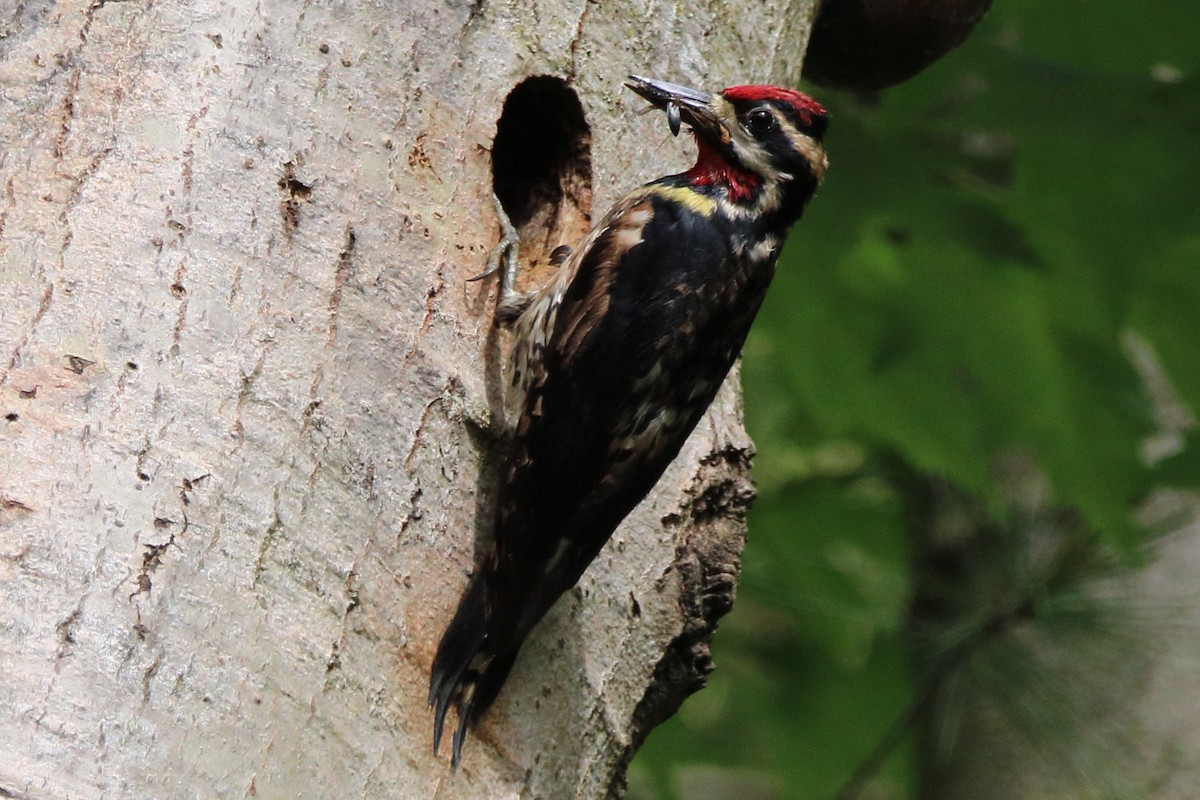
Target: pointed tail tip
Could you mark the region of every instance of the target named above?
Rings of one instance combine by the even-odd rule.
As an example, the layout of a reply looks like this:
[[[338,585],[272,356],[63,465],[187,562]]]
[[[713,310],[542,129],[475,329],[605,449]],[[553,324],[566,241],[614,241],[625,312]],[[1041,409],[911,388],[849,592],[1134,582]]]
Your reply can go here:
[[[443,734],[445,719],[449,708],[451,696],[454,688],[453,684],[448,685],[444,678],[439,676],[436,670],[430,684],[429,705],[434,708],[433,747],[433,754],[437,756]]]
[[[436,678],[432,682],[430,696],[430,705],[434,707],[433,752],[436,758],[443,737],[446,719],[453,699],[458,715],[457,724],[453,730],[451,762],[452,768],[456,771],[460,763],[467,731],[472,721],[472,700],[474,693],[474,682],[477,676],[472,674],[458,676],[455,682]]]
[[[454,735],[452,762],[455,769],[461,759],[461,751],[467,722],[474,722],[474,685],[480,676],[479,667],[472,667],[472,663],[480,659],[486,664],[491,657],[481,650],[488,633],[486,603],[487,583],[478,576],[468,587],[453,618],[444,633],[436,651],[430,677],[429,703],[434,709],[433,745],[435,757],[444,732],[445,722],[451,705],[455,706],[459,719]]]
[[[471,715],[469,709],[460,708],[459,717],[459,721],[454,733],[452,743],[452,767],[456,770],[461,760],[461,753]]]
[[[470,710],[460,704],[458,709],[459,719],[452,736],[452,742],[451,765],[453,770],[457,770],[462,758],[462,750],[470,720]],[[435,715],[433,733],[433,755],[437,757],[444,730],[444,726],[449,707],[449,694],[444,694],[435,698],[431,705],[435,705]]]
[[[433,740],[432,744],[433,756],[437,757],[443,730],[443,719],[435,719],[433,734]]]
[[[445,729],[446,719],[453,704],[459,718],[452,734],[452,768],[456,771],[461,761],[462,750],[468,728],[473,719],[473,701],[478,673],[459,663],[451,671],[441,667],[435,662],[429,690],[429,704],[434,710],[433,741],[433,754],[437,756]]]

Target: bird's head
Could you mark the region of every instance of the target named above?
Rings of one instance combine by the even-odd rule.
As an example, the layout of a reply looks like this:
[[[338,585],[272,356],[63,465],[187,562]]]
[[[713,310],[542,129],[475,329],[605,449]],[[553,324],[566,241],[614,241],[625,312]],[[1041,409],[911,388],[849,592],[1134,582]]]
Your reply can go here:
[[[827,163],[822,141],[828,122],[828,114],[815,100],[796,90],[762,85],[731,86],[715,94],[645,77],[631,76],[625,85],[657,107],[666,111],[674,132],[680,120],[693,128],[699,151],[696,165],[686,174],[693,185],[724,189],[729,202],[754,204],[764,211],[800,200],[801,206],[824,176]]]

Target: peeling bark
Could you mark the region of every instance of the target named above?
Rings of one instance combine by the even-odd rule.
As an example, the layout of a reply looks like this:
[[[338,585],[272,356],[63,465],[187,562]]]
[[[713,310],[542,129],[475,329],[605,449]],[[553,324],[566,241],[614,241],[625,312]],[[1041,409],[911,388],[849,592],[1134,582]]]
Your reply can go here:
[[[748,8],[480,3],[365,5],[28,1],[0,23],[0,493],[0,752],[0,794],[17,797],[337,796],[394,797],[599,797],[620,792],[624,767],[646,732],[703,683],[710,629],[731,602],[750,491],[736,380],[731,381],[656,491],[624,525],[578,587],[555,608],[531,638],[505,690],[471,742],[459,773],[431,755],[426,689],[434,646],[459,597],[490,516],[497,383],[506,343],[491,325],[495,285],[466,283],[495,242],[489,150],[506,93],[529,75],[558,75],[579,97],[589,126],[596,210],[641,181],[685,167],[690,156],[620,83],[631,70],[709,86],[796,79],[811,3]]]

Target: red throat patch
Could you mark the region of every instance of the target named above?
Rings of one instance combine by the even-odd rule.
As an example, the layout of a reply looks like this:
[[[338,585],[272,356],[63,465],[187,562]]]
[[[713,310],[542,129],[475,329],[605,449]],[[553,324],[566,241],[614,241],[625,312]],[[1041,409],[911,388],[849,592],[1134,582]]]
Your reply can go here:
[[[692,186],[722,186],[727,189],[729,201],[736,202],[752,198],[762,180],[755,174],[738,169],[727,162],[720,153],[700,136],[696,136],[698,152],[696,164],[685,174]]]

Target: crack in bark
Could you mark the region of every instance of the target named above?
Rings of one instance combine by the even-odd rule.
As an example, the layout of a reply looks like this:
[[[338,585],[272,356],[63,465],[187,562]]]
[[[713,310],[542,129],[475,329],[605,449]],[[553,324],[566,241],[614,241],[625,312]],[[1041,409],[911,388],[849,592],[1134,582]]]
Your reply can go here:
[[[263,537],[255,563],[251,589],[258,590],[265,571],[269,554],[283,526],[280,514],[279,499],[279,489],[277,485],[274,490],[274,517]]]
[[[0,495],[0,528],[16,519],[25,517],[33,513],[34,509],[23,502],[7,496]],[[29,552],[29,545],[27,542],[22,552],[13,557],[6,556],[0,556],[6,560],[14,560],[18,561],[24,558]]]
[[[324,350],[332,351],[337,341],[337,322],[342,310],[342,297],[354,255],[355,234],[353,226],[347,223],[341,252],[337,254],[337,265],[334,270],[334,288],[330,292],[328,304],[329,322],[326,326]],[[325,378],[325,366],[327,362],[324,358],[317,363],[312,376],[312,383],[308,385],[308,398],[310,402],[305,409],[304,420],[300,430],[306,434],[313,425],[313,415],[321,403],[317,397]]]
[[[15,176],[10,176],[6,183],[5,191],[5,195],[7,203],[3,209],[0,209],[0,239],[3,239],[4,231],[9,213],[16,208],[15,187],[14,189]],[[3,161],[0,161],[0,166],[3,166]]]
[[[574,82],[578,73],[578,63],[579,47],[584,35],[583,31],[593,0],[584,0],[584,5],[577,21],[575,31],[569,46],[570,62],[565,80],[569,84]]]
[[[445,263],[438,266],[436,274],[437,281],[427,289],[424,315],[422,321],[414,335],[410,346],[401,360],[401,373],[408,368],[410,362],[415,356],[419,350],[421,340],[431,327],[433,319],[439,308],[439,300],[443,293],[445,286],[444,271]]]
[[[183,183],[183,192],[185,197],[190,196],[193,186],[194,152],[194,142],[189,142],[183,153],[183,161],[181,171],[181,175]],[[189,125],[189,129],[194,131],[194,125],[190,120]]]
[[[425,427],[432,413],[434,406],[449,401],[453,391],[457,386],[457,381],[451,378],[439,394],[428,402],[422,412],[414,431],[412,443],[404,460],[404,466],[409,475],[413,474],[412,464],[419,450]]]
[[[468,7],[468,11],[467,18],[460,27],[460,34],[464,37],[472,26],[483,17],[484,8],[485,4],[484,0],[470,0]]]
[[[356,235],[352,226],[347,223],[345,231],[343,248],[339,254],[335,270],[333,289],[328,304],[329,321],[325,349],[330,351],[336,342],[341,302],[344,289],[349,274],[356,243]]]
[[[17,368],[20,362],[20,354],[35,332],[42,319],[49,309],[54,293],[54,283],[48,283],[44,290],[38,307],[30,321],[25,327],[25,333],[13,349],[7,365],[0,373],[0,386],[6,385],[11,371]]]
[[[82,600],[65,620],[60,621],[56,627],[56,632],[59,642],[55,655],[55,673],[59,671],[60,662],[73,654],[73,647],[75,643],[74,631],[82,615]]]
[[[154,517],[152,524],[155,529],[161,530],[176,525],[180,525],[179,531],[171,533],[166,541],[158,544],[143,544],[145,550],[142,555],[142,564],[136,579],[136,589],[128,596],[130,601],[141,594],[149,594],[153,587],[153,575],[162,564],[165,553],[172,545],[181,550],[177,540],[185,535],[191,527],[187,509],[191,502],[189,492],[193,491],[197,484],[212,477],[208,472],[195,478],[182,478],[178,495],[182,522],[159,516]],[[140,609],[137,609],[134,630],[140,640],[145,638],[146,629],[141,620]],[[140,456],[150,448],[148,440]],[[139,479],[144,474],[139,470]]]
[[[186,231],[190,231],[193,223],[191,214],[192,206],[193,175],[195,158],[194,153],[194,147],[199,135],[197,131],[198,121],[207,116],[209,106],[205,105],[190,115],[185,127],[189,135],[189,140],[182,153],[181,169],[182,192],[184,203],[184,214]]]
[[[327,353],[334,350],[338,331],[341,303],[345,285],[349,276],[356,243],[356,235],[352,226],[348,223],[345,229],[344,244],[339,254],[335,269],[333,286],[327,306],[328,319],[326,339],[323,348]],[[317,365],[309,389],[309,397],[311,401],[305,412],[303,429],[306,433],[311,426],[313,413],[320,402],[317,397],[325,376],[325,371],[328,361],[324,356]]]
[[[183,521],[179,533],[173,532],[165,542],[158,544],[146,544],[141,567],[136,579],[137,589],[129,596],[130,600],[141,594],[149,594],[152,589],[152,576],[163,563],[163,557],[167,549],[172,546],[179,547],[176,537],[184,535],[190,526],[186,510],[190,501],[187,496],[187,491],[192,487],[192,482],[185,478],[180,493],[180,498]],[[158,529],[164,529],[176,524],[176,521],[163,517],[156,517],[153,521],[153,526]],[[139,611],[138,627],[139,639],[145,634],[141,625]],[[197,480],[209,477],[205,475]]]
[[[135,476],[141,481],[150,481],[151,477],[144,469],[145,460],[151,448],[149,437],[147,436],[144,440],[142,446],[136,453],[135,468]]]
[[[272,349],[269,340],[259,353],[259,357],[249,375],[243,375],[237,395],[235,409],[235,418],[233,429],[234,438],[237,444],[232,452],[236,452],[244,444],[245,432],[242,416],[246,404],[251,394],[253,385],[260,377],[263,371],[265,362]]]
[[[423,518],[424,512],[419,510],[417,505],[423,494],[423,489],[418,485],[414,487],[409,498],[409,513],[405,515],[400,524],[397,534],[397,540],[402,540],[412,523],[419,521]]]
[[[186,257],[180,261],[174,275],[170,290],[173,295],[180,300],[172,333],[172,345],[168,353],[173,357],[178,357],[180,350],[180,343],[183,330],[185,326],[189,301],[186,288],[183,282],[187,276]]]
[[[150,703],[151,685],[153,679],[161,667],[164,659],[161,652],[156,655],[154,660],[144,671],[142,677],[142,698],[144,704]]]
[[[59,215],[59,220],[64,230],[63,237],[58,249],[58,263],[60,274],[65,275],[69,273],[65,260],[67,251],[73,242],[74,230],[70,223],[70,214],[76,206],[89,179],[93,176],[107,156],[111,154],[113,147],[110,145],[96,152],[82,171],[70,178],[70,191]]]
[[[74,105],[78,92],[82,69],[77,67],[72,72],[68,80],[63,101],[61,105],[62,111],[57,135],[56,135],[52,152],[55,160],[61,163],[63,161],[66,141],[70,134],[74,115]],[[90,9],[88,22],[90,26]],[[81,38],[85,39],[81,31]]]
[[[313,190],[312,184],[305,183],[296,177],[296,168],[303,163],[298,153],[293,159],[283,163],[283,175],[277,182],[278,188],[284,193],[284,197],[279,206],[286,241],[290,244],[294,231],[299,227],[299,213],[301,205],[310,201]]]

